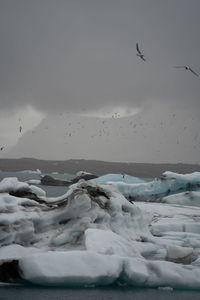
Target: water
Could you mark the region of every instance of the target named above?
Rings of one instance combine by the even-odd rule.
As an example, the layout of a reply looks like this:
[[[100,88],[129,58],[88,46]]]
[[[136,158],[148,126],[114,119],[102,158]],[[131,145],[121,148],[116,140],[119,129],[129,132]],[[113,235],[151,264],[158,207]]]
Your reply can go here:
[[[10,177],[17,177],[19,181],[26,181],[32,179],[40,180],[40,174],[36,173],[32,173],[28,171],[18,172],[4,172],[0,171],[0,182],[3,178]],[[55,197],[60,196],[66,193],[68,189],[68,187],[62,186],[59,187],[51,186],[37,185],[47,192],[46,193],[47,197]],[[70,180],[75,177],[75,175],[66,173],[67,174],[51,173],[46,173],[41,175],[49,175],[56,179],[66,180]]]
[[[14,172],[10,172],[0,171],[0,182],[3,178],[8,177],[16,177],[20,180],[18,181],[24,181],[32,179],[36,179],[38,180],[41,178],[39,173],[32,173],[29,171]],[[52,173],[43,173],[45,174],[41,174],[41,176],[48,175],[49,175],[56,179],[69,180],[75,177],[75,174],[71,174],[65,173],[66,174]]]
[[[0,300],[16,300],[16,296],[18,300],[26,300],[30,298],[34,300],[99,300],[190,300],[188,299],[196,300],[200,300],[200,292],[196,291],[169,291],[154,289],[123,288],[114,287],[108,288],[101,288],[79,289],[42,288],[17,286],[12,286],[10,287],[0,287]]]

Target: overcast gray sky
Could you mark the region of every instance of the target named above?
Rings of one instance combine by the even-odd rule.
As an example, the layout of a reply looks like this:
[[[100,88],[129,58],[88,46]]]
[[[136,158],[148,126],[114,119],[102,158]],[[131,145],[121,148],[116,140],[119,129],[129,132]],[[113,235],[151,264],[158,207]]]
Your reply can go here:
[[[172,68],[176,65],[188,65],[200,74],[200,40],[199,36],[200,26],[200,0],[194,0],[55,0],[0,0],[0,38],[1,42],[0,55],[0,124],[3,129],[0,134],[1,144],[23,144],[20,151],[16,150],[18,146],[0,155],[9,156],[34,156],[34,151],[30,152],[29,145],[32,135],[31,130],[44,118],[49,120],[61,112],[90,115],[111,112],[110,117],[115,111],[130,118],[130,112],[138,112],[145,123],[144,117],[149,119],[147,128],[152,128],[151,120],[155,121],[159,114],[165,118],[164,123],[168,125],[168,138],[164,139],[165,149],[157,149],[160,156],[148,156],[147,150],[155,133],[146,132],[148,143],[144,146],[141,141],[141,137],[137,139],[138,154],[143,150],[143,155],[134,155],[134,145],[124,144],[123,150],[114,143],[108,149],[104,140],[100,141],[103,151],[95,152],[89,148],[77,155],[89,158],[112,160],[113,150],[120,149],[119,154],[114,160],[130,161],[169,162],[200,162],[199,156],[200,150],[200,139],[197,135],[200,129],[200,101],[199,97],[200,85],[200,78],[185,70]],[[168,144],[175,138],[175,134],[182,123],[183,132],[184,144],[175,142],[169,157]],[[135,47],[137,41],[146,58],[145,63],[137,57]],[[64,159],[65,155],[55,150],[53,155],[47,150],[46,155],[50,158]],[[178,159],[177,155],[187,142],[192,146]],[[177,124],[171,130],[170,137],[170,122],[172,114],[176,115]],[[15,129],[21,121],[23,125],[23,143],[21,135]],[[91,125],[99,133],[99,127],[91,117]],[[35,144],[44,139],[44,135],[40,134]],[[164,124],[156,130],[162,135]],[[44,158],[39,149],[36,156]],[[74,155],[73,147],[67,158]],[[124,118],[119,118],[123,124],[120,126],[125,126]],[[120,146],[124,141],[116,138]],[[12,124],[7,132],[8,124]],[[89,132],[81,132],[83,136]],[[67,125],[62,123],[60,128]],[[76,148],[80,145],[77,140]],[[28,108],[30,116],[26,113]]]

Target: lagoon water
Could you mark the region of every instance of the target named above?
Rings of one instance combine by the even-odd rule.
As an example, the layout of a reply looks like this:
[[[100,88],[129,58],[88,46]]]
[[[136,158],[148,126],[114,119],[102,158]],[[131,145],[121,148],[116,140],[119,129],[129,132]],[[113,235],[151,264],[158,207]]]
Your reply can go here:
[[[20,180],[18,181],[26,181],[31,179],[40,180],[40,174],[27,171],[15,172],[4,172],[0,171],[0,182],[3,178],[10,177],[16,177]],[[67,187],[63,186],[58,187],[52,186],[41,186],[42,189],[46,191],[47,197],[55,197],[63,195],[68,189]],[[56,179],[67,180],[69,180],[76,176],[75,175],[67,174],[50,173],[44,173],[46,174],[41,174],[42,176],[47,175],[49,175]]]
[[[78,289],[64,288],[46,288],[35,286],[12,285],[8,285],[0,284],[0,300],[62,300],[108,300],[177,300],[200,300],[200,291],[175,290],[145,289],[135,288],[112,286],[113,287],[93,288],[87,288],[83,289],[77,288]],[[40,179],[40,175],[36,173],[24,172],[0,172],[0,181],[6,177],[17,177],[21,181],[25,181],[31,179]],[[63,194],[67,191],[67,187],[56,187],[40,186],[47,192],[47,196],[52,197],[59,196]],[[76,175],[64,174],[48,174],[56,178],[68,180]]]
[[[14,286],[6,287],[0,286],[0,300],[16,300],[16,298],[19,300],[78,300],[191,300],[200,300],[200,291],[183,291],[178,290],[172,291],[168,290],[148,289],[126,288],[113,287],[105,288],[91,288],[83,289],[45,288],[32,287]]]

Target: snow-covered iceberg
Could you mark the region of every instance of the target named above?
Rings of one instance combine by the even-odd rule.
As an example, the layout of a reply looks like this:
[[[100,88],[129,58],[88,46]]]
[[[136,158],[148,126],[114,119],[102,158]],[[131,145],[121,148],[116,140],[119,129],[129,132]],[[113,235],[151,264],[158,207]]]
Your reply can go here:
[[[173,194],[180,193],[185,191],[200,190],[200,172],[196,172],[189,174],[184,174],[184,175],[171,172],[165,172],[160,179],[155,179],[149,182],[134,182],[130,183],[121,181],[108,181],[105,183],[114,185],[127,199],[134,201],[154,201],[163,197]]]
[[[171,178],[172,173],[168,174],[166,178],[158,182],[168,184],[172,181],[174,195],[168,196],[159,202],[148,201],[146,187],[140,190],[141,198],[143,190],[145,202],[141,201],[133,203],[129,202],[119,191],[114,181],[110,184],[99,184],[82,180],[70,187],[65,195],[55,198],[47,198],[41,190],[12,178],[4,179],[0,184],[0,281],[21,280],[41,285],[60,286],[91,286],[117,284],[124,284],[143,287],[163,287],[200,289],[200,207],[198,207],[199,192],[187,191],[187,187],[191,190],[191,184],[197,187],[199,183],[198,176],[192,176]],[[186,193],[194,193],[195,202],[189,207],[187,201],[180,202],[180,197],[184,198]],[[20,197],[12,193],[30,190],[38,197],[29,198],[30,192]],[[131,184],[137,189],[138,185],[146,185],[150,183]],[[180,187],[185,189],[185,193],[180,193]],[[178,195],[179,203],[176,205]],[[156,192],[156,184],[153,191]]]
[[[115,182],[121,182],[125,183],[132,184],[144,183],[145,181],[139,178],[135,177],[125,174],[108,174],[101,176],[97,178],[91,180],[99,184],[103,184]]]

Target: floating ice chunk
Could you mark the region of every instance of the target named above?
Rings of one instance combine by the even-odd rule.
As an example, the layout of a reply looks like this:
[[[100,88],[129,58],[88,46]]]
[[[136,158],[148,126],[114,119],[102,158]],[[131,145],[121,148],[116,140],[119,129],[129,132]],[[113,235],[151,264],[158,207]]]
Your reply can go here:
[[[173,288],[169,286],[164,286],[166,287],[158,287],[158,290],[169,291],[173,291]]]
[[[81,181],[69,189],[67,193],[60,197],[40,201],[10,196],[7,191],[0,194],[0,262],[11,259],[19,259],[19,267],[23,278],[31,282],[45,285],[84,286],[112,284],[116,281],[134,286],[148,287],[195,288],[200,289],[200,263],[196,253],[200,256],[200,242],[199,231],[200,207],[161,203],[143,202],[130,203],[116,188],[118,183],[99,185],[93,182]],[[152,183],[129,184],[136,195],[138,190],[140,197],[146,199],[160,195],[170,187],[173,192],[180,192],[178,179],[156,180]],[[10,186],[17,187],[21,185],[16,180],[12,183],[8,180]],[[197,192],[190,192],[198,198]],[[183,183],[182,188],[187,188],[187,184]],[[128,184],[121,182],[121,185],[128,186]],[[37,247],[39,252],[35,253]],[[190,262],[190,265],[183,265]],[[166,259],[175,261],[166,261]]]
[[[67,251],[63,252],[48,252],[44,254],[31,255],[31,256],[23,258],[19,260],[19,266],[21,270],[23,278],[33,283],[36,283],[40,285],[67,286],[103,285],[108,285],[113,283],[119,276],[122,271],[122,263],[121,259],[114,256],[103,255],[87,251]]]
[[[144,183],[145,181],[139,178],[135,177],[125,174],[108,174],[101,176],[95,179],[93,179],[91,180],[99,184],[105,184],[109,182],[120,182],[136,184],[137,183]]]
[[[165,196],[176,193],[181,193],[179,192],[195,189],[200,189],[200,172],[196,172],[189,174],[184,175],[170,172],[166,172],[162,174],[161,180],[156,179],[150,182],[134,183],[117,182],[113,181],[107,182],[113,185],[127,198],[134,201],[149,201],[159,199]]]
[[[177,264],[165,261],[150,261],[140,258],[134,258],[118,257],[114,255],[103,255],[88,251],[70,251],[60,252],[49,252],[41,254],[35,254],[19,259],[19,265],[22,276],[25,280],[41,285],[62,286],[71,286],[106,285],[111,284],[118,280],[123,283],[133,286],[148,287],[163,287],[196,289],[200,289],[200,268],[195,265],[186,266],[182,264]]]
[[[93,174],[85,171],[78,171],[76,174],[77,177],[80,177],[85,175],[89,175]]]
[[[12,177],[8,178],[4,178],[0,183],[0,193],[6,193],[19,191],[24,190],[29,190],[29,186],[28,184],[23,182],[19,182],[17,178],[15,177]]]
[[[26,170],[20,171],[20,173],[24,173],[35,174],[40,174],[38,175],[42,174],[41,170],[39,169],[35,169],[37,170]]]
[[[28,184],[31,184],[36,185],[34,184],[39,185],[41,184],[41,180],[35,179],[30,179],[26,181]]]
[[[162,179],[174,179],[178,181],[180,183],[200,184],[200,172],[195,172],[188,174],[180,174],[168,171],[167,171],[162,174]]]

